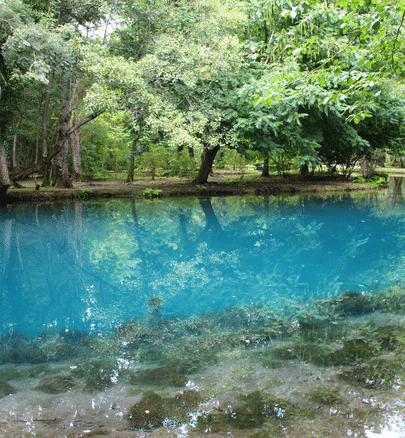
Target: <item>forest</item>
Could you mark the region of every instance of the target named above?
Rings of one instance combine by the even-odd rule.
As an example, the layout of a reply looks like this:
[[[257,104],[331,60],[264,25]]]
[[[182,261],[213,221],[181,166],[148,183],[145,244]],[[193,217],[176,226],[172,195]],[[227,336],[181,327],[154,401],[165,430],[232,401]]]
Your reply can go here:
[[[274,0],[0,0],[0,193],[4,196],[10,186],[32,175],[40,179],[42,187],[53,186],[71,188],[76,181],[111,172],[124,173],[127,183],[136,180],[136,169],[150,169],[153,177],[158,168],[170,175],[184,176],[197,183],[206,183],[214,162],[261,163],[262,177],[268,176],[270,165],[280,173],[291,166],[309,179],[318,165],[330,172],[348,177],[356,166],[360,166],[364,178],[370,177],[387,152],[400,160],[405,153],[404,34],[405,0],[373,0],[302,1]]]

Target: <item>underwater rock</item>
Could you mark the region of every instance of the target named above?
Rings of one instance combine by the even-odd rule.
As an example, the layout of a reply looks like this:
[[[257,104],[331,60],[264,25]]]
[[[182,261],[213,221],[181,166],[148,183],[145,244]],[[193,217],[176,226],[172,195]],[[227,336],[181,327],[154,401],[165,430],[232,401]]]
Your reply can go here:
[[[156,428],[162,425],[164,419],[166,418],[165,413],[165,406],[162,397],[152,391],[146,391],[143,396],[140,402],[131,407],[128,414],[128,419],[132,427],[138,429],[146,429],[148,430]]]
[[[64,375],[56,375],[58,376],[47,377],[41,380],[35,388],[36,389],[46,393],[52,394],[56,394],[66,392],[70,390],[74,387],[76,383],[72,377]]]
[[[6,381],[4,381],[0,380],[0,398],[1,398],[14,393],[17,392],[16,388],[10,384]]]
[[[202,399],[201,395],[196,391],[187,390],[181,392],[170,398],[164,398],[152,391],[145,391],[141,400],[130,408],[127,417],[132,428],[151,430],[162,426],[164,420],[167,419],[176,424],[189,422],[188,414],[197,408]]]
[[[113,358],[108,358],[104,359],[90,359],[80,363],[77,367],[72,370],[75,378],[82,380],[83,388],[87,391],[92,392],[98,390],[104,390],[116,383],[119,376],[117,361]]]
[[[371,297],[364,296],[356,292],[351,291],[347,291],[341,295],[335,302],[334,308],[337,313],[343,316],[357,316],[373,312],[372,300]]]

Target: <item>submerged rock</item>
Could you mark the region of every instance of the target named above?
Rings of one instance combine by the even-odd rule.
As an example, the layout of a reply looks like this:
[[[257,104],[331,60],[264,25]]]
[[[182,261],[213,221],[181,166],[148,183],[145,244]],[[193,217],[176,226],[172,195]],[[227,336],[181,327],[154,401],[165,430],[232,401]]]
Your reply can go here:
[[[0,380],[0,398],[1,398],[14,393],[17,392],[16,388],[10,384],[6,381],[4,381]]]
[[[373,312],[372,298],[370,297],[364,296],[356,292],[351,291],[347,291],[338,298],[335,303],[335,311],[339,314],[346,316],[357,316]]]
[[[141,400],[130,408],[127,418],[132,428],[139,429],[144,429],[149,430],[161,427],[166,419],[176,424],[187,423],[189,420],[188,414],[197,408],[202,399],[201,395],[196,391],[187,390],[179,393],[170,398],[164,398],[152,391],[145,391]]]
[[[52,394],[56,394],[66,392],[70,390],[74,387],[76,383],[72,377],[64,375],[56,375],[58,376],[47,377],[41,380],[36,387],[36,389],[46,393]]]

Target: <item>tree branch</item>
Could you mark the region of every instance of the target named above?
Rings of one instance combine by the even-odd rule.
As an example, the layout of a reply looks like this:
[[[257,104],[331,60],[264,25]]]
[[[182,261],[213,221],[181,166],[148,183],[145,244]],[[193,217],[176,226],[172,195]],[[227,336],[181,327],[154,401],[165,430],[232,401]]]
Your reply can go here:
[[[86,124],[92,120],[96,118],[107,110],[107,108],[104,108],[99,111],[96,111],[87,117],[79,121],[66,132],[65,136],[68,137],[81,127]]]
[[[396,47],[396,44],[398,40],[400,32],[400,30],[404,22],[405,18],[405,9],[402,15],[401,21],[397,30],[396,36],[393,44],[393,48],[391,56],[391,61],[392,67],[394,70],[394,55]]]
[[[33,166],[23,170],[18,173],[14,175],[10,175],[10,179],[14,182],[25,178],[32,174],[37,172],[41,170],[45,165],[50,164],[52,160],[62,149],[63,141],[59,141],[58,144],[61,146],[57,146],[48,156],[42,158]],[[92,112],[92,114],[81,120],[68,130],[65,132],[63,140],[67,138],[78,129],[82,126],[94,119],[106,111],[106,108],[99,111]]]

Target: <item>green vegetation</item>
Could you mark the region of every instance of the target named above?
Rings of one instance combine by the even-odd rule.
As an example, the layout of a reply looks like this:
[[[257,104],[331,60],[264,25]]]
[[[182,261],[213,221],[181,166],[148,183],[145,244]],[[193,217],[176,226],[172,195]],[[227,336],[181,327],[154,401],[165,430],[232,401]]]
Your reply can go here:
[[[71,390],[75,385],[75,381],[69,376],[58,375],[51,377],[47,377],[41,380],[35,389],[47,393],[52,394],[56,394],[65,392]]]
[[[257,168],[265,178],[272,172],[286,178],[298,172],[303,179],[314,177],[317,166],[321,165],[333,176],[347,178],[358,171],[357,183],[368,181],[377,186],[384,183],[383,177],[373,177],[377,165],[402,160],[404,139],[403,44],[403,0],[393,3],[388,0],[366,3],[344,0],[328,3],[275,0],[241,1],[230,0],[178,1],[161,0],[136,4],[91,0],[83,7],[73,0],[13,0],[0,4],[0,100],[0,193],[3,197],[9,186],[32,174],[42,179],[42,186],[73,188],[75,181],[125,176],[128,183],[147,175],[153,181],[167,176],[185,178],[200,184],[206,183],[213,165],[218,169],[231,168],[242,178]],[[79,196],[88,199],[84,190]]]
[[[189,420],[188,414],[196,410],[202,399],[199,393],[195,391],[185,391],[177,394],[173,397],[169,398],[164,398],[151,391],[146,391],[143,395],[142,400],[129,409],[128,416],[128,420],[133,428],[150,430],[161,427],[164,420],[167,419],[175,424],[187,423]]]

